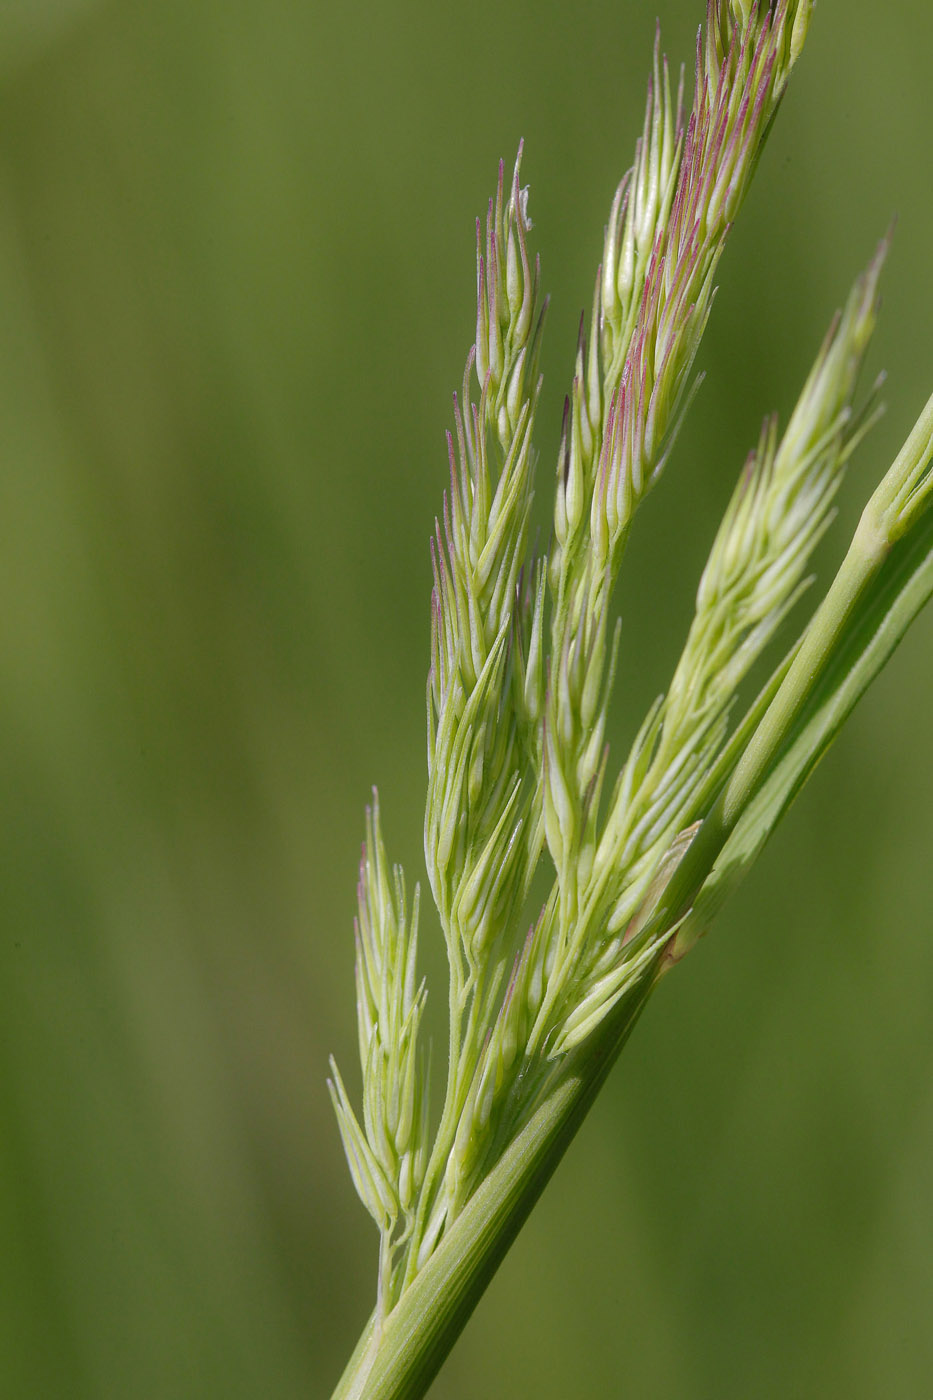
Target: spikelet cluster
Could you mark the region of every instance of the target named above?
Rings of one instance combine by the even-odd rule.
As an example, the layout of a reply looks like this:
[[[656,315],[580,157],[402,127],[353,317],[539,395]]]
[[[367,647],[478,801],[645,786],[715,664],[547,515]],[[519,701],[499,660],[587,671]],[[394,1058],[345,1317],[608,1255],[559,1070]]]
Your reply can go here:
[[[555,929],[544,942],[556,967],[536,1034],[545,1038],[556,1001],[573,993],[589,920],[587,889],[600,848],[605,865],[606,838],[598,832],[598,809],[604,783],[602,730],[618,652],[610,631],[611,595],[635,510],[661,474],[696,382],[692,369],[712,305],[715,272],[787,82],[809,6],[741,7],[709,0],[706,27],[697,40],[693,106],[684,119],[682,78],[674,98],[668,68],[657,43],[643,129],[632,168],[617,190],[608,222],[588,346],[581,337],[558,463],[554,539],[549,565],[551,593],[551,666],[545,718],[543,797],[546,841],[560,878]],[[656,735],[650,721],[640,739],[649,753]]]
[[[378,1226],[383,1242],[383,1266],[380,1276],[380,1306],[389,1306],[394,1251],[403,1244],[425,1176],[428,1138],[428,1083],[419,1034],[426,996],[425,984],[417,980],[418,889],[409,912],[403,870],[397,865],[390,873],[382,835],[378,799],[375,793],[372,808],[368,810],[357,892],[358,914],[355,925],[357,1013],[360,1062],[363,1070],[363,1124],[358,1120],[334,1060],[329,1087],[353,1181],[362,1202]]]
[[[723,745],[727,718],[739,685],[808,584],[803,575],[811,554],[832,521],[832,504],[842,480],[845,464],[872,419],[870,396],[858,417],[851,408],[860,365],[875,325],[879,276],[886,245],[854,288],[844,312],[832,325],[780,442],[776,416],[765,420],[758,444],[748,457],[716,537],[698,589],[694,620],[665,698],[631,756],[623,800],[615,805],[625,811],[629,835],[619,854],[626,865],[652,844],[660,830],[683,820],[696,789]]]
[[[573,873],[594,845],[593,816],[600,766],[599,718],[611,683],[610,600],[634,513],[662,471],[697,380],[691,374],[711,307],[717,266],[789,75],[794,29],[803,23],[809,7],[779,4],[776,10],[731,6],[709,0],[706,28],[697,41],[694,104],[685,122],[682,77],[673,97],[668,65],[656,47],[643,130],[631,169],[619,186],[610,211],[588,342],[581,335],[573,384],[566,405],[556,487],[554,541],[549,567],[553,605],[544,798],[548,848],[562,876],[565,926],[577,922]]]
[[[656,43],[643,130],[610,209],[588,332],[581,330],[559,445],[552,535],[546,553],[535,554],[530,541],[541,337],[546,313],[519,153],[509,181],[502,164],[484,224],[477,220],[476,328],[448,438],[449,483],[432,543],[431,649],[427,693],[426,869],[450,965],[448,1063],[443,1105],[432,1137],[420,1031],[426,996],[416,972],[418,895],[409,911],[401,871],[389,872],[376,805],[369,815],[359,886],[357,994],[364,1109],[358,1118],[335,1066],[331,1090],[354,1183],[381,1232],[380,1316],[391,1309],[547,1090],[599,1043],[599,1029],[624,997],[650,989],[686,942],[675,942],[686,912],[666,917],[664,895],[736,764],[759,709],[736,727],[731,714],[739,687],[802,594],[811,555],[829,525],[848,458],[874,417],[874,396],[856,410],[857,381],[876,318],[883,246],[833,322],[783,434],[770,416],[740,474],[697,590],[695,615],[668,688],[648,712],[613,782],[605,739],[612,682],[630,666],[611,600],[635,514],[663,470],[696,384],[695,361],[712,306],[719,262],[806,35],[812,0],[710,0],[696,53],[691,107]],[[932,407],[863,517],[865,538],[890,548],[931,503]]]
[[[520,184],[521,150],[508,188],[501,163],[497,191],[488,208],[485,235],[477,220],[477,335],[466,364],[462,398],[454,400],[455,433],[448,434],[449,486],[432,546],[433,574],[430,675],[428,685],[428,789],[424,838],[428,873],[452,961],[461,967],[464,985],[488,959],[490,944],[524,896],[534,844],[527,835],[533,786],[527,779],[526,744],[539,702],[540,647],[531,642],[531,665],[520,664],[522,642],[531,640],[515,607],[527,554],[533,466],[532,435],[539,389],[537,360],[545,309],[539,298],[540,266],[530,264],[528,196]]]
[[[851,407],[859,372],[876,320],[879,280],[886,244],[873,263],[856,284],[845,309],[831,327],[781,439],[775,416],[766,420],[758,444],[749,454],[718,532],[698,590],[694,620],[668,690],[647,715],[612,795],[594,862],[586,904],[587,919],[603,936],[589,934],[572,990],[570,1009],[555,1045],[559,1053],[573,1047],[598,1025],[658,948],[639,939],[656,893],[664,886],[688,846],[717,782],[718,763],[726,744],[729,717],[740,684],[807,586],[804,575],[811,554],[831,522],[833,502],[850,455],[872,420],[872,395],[857,415]]]

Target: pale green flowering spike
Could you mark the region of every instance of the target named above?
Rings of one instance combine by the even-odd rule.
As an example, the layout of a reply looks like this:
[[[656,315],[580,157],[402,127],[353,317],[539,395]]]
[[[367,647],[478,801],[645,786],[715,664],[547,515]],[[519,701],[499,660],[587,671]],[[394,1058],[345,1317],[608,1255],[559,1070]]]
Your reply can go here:
[[[720,260],[810,25],[811,0],[707,0],[689,111],[656,42],[643,127],[610,211],[587,334],[582,321],[559,441],[551,541],[546,554],[531,548],[539,355],[544,316],[519,153],[509,185],[503,165],[477,237],[475,330],[448,440],[449,484],[433,539],[424,859],[450,966],[447,1075],[439,1121],[429,1127],[427,1071],[419,1040],[425,994],[416,974],[418,892],[409,915],[403,877],[387,863],[376,804],[369,815],[360,879],[356,969],[363,1112],[356,1116],[335,1067],[330,1089],[353,1180],[381,1232],[378,1305],[334,1400],[418,1400],[578,1124],[660,976],[689,950],[763,844],[845,717],[933,588],[933,399],[864,513],[850,551],[820,606],[737,726],[731,713],[740,685],[809,586],[809,558],[829,526],[848,459],[878,414],[875,392],[855,411],[856,380],[874,328],[885,243],[831,327],[783,433],[767,417],[726,509],[697,589],[694,617],[667,692],[651,706],[613,783],[605,737],[614,676],[636,671],[612,622],[612,595],[636,512],[661,475],[700,378],[693,367],[713,304]]]
[[[538,747],[534,728],[543,703],[544,673],[542,605],[525,606],[521,584],[527,561],[534,460],[532,437],[539,386],[537,365],[546,303],[539,301],[539,267],[530,260],[528,196],[520,184],[520,147],[508,195],[501,163],[496,194],[489,206],[484,237],[477,226],[477,336],[466,365],[462,403],[455,400],[455,434],[449,438],[450,487],[433,545],[432,662],[428,685],[428,796],[425,815],[425,854],[431,886],[439,912],[451,969],[450,1040],[447,1093],[438,1136],[430,1156],[409,1252],[409,1272],[416,1268],[430,1238],[436,1240],[456,1202],[444,1195],[445,1160],[481,1046],[484,1020],[500,991],[514,949],[510,921],[525,896],[539,848],[540,808],[536,770],[528,771],[528,755]],[[479,403],[472,401],[472,370],[479,381]],[[515,692],[522,693],[522,706],[513,706]]]
[[[332,1064],[331,1094],[353,1178],[359,1195],[379,1227],[383,1240],[380,1297],[385,1306],[391,1302],[394,1233],[398,1225],[404,1230],[414,1197],[420,1189],[426,1145],[415,1138],[424,1126],[427,1089],[418,1037],[426,995],[425,985],[417,983],[417,937],[419,898],[417,887],[409,916],[404,879],[400,866],[390,873],[381,828],[378,797],[374,790],[373,804],[366,814],[366,836],[360,866],[356,928],[356,979],[359,1047],[363,1081],[363,1126],[356,1117],[336,1065]]]
[[[728,4],[710,2],[705,39],[698,44],[695,97],[689,120],[683,129],[680,98],[672,104],[667,68],[659,63],[657,46],[644,128],[630,176],[617,193],[607,231],[603,266],[597,281],[602,287],[602,324],[591,326],[591,339],[600,338],[603,379],[600,421],[593,424],[587,395],[587,433],[583,433],[583,346],[564,424],[555,509],[555,545],[549,562],[552,599],[552,667],[572,658],[589,669],[590,639],[604,631],[612,590],[634,513],[661,473],[697,383],[692,370],[713,302],[715,274],[731,222],[740,206],[791,68],[787,30],[793,14],[785,2],[736,17]],[[544,778],[577,768],[590,736],[580,710],[581,691],[563,674],[551,688],[550,734],[566,751],[552,754]],[[574,864],[563,841],[558,852],[555,822],[544,823],[557,869]],[[578,506],[580,482],[587,484],[586,502]],[[575,900],[569,899],[568,915],[575,918]]]

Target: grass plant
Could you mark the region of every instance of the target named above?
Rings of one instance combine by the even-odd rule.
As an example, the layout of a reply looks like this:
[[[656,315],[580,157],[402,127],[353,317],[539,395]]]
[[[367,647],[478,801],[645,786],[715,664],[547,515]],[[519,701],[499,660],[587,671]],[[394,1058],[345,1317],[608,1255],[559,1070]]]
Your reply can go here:
[[[449,483],[432,544],[431,659],[427,690],[428,777],[424,834],[427,880],[449,960],[449,1039],[444,1100],[432,1117],[422,1022],[427,990],[417,971],[419,899],[386,854],[378,800],[368,811],[358,890],[356,981],[363,1102],[357,1110],[336,1065],[329,1085],[353,1181],[380,1234],[376,1306],[334,1397],[394,1400],[423,1394],[572,1137],[656,985],[693,946],[755,858],[851,710],[933,590],[933,399],[867,505],[837,576],[757,696],[740,712],[742,685],[808,589],[810,556],[830,525],[848,461],[878,414],[878,383],[860,393],[860,371],[874,329],[885,239],[830,326],[786,427],[769,416],[743,466],[699,584],[693,621],[666,692],[650,708],[616,771],[604,740],[614,679],[636,665],[613,618],[613,591],[639,507],[662,473],[699,380],[694,364],[712,307],[719,263],[807,34],[812,0],[710,0],[697,45],[691,106],[656,44],[642,135],[610,209],[588,327],[581,330],[557,456],[552,535],[543,552],[531,540],[540,349],[547,309],[519,155],[509,179],[502,164],[483,226],[477,221],[477,323],[448,437]],[[534,908],[543,870],[551,888]]]

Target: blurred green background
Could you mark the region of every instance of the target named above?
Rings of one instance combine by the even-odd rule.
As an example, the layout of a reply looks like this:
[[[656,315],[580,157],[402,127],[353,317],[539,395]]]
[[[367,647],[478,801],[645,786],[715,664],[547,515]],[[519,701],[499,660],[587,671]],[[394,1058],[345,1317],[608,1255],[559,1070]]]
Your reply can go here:
[[[229,0],[4,0],[0,24],[0,1394],[13,1400],[326,1397],[372,1304],[376,1235],[352,1193],[323,1085],[331,1049],[355,1085],[351,923],[363,804],[378,781],[391,854],[420,875],[430,529],[443,484],[449,404],[471,335],[474,217],[521,135],[551,305],[540,443],[546,491],[580,307],[588,305],[607,207],[639,128],[656,12],[671,55],[690,59],[700,0],[632,0],[627,4],[479,0],[470,6]],[[913,1397],[929,1393],[933,1364],[933,803],[933,613],[916,626],[717,929],[660,992],[584,1130],[434,1387],[437,1397]],[[896,210],[899,220],[873,368],[890,369],[889,414],[858,458],[820,573],[825,580],[868,493],[933,385],[931,12],[921,0],[826,0],[729,254],[703,360],[709,376],[662,486],[643,513],[620,597],[624,645],[614,753],[671,669],[717,517],[765,410],[790,408],[829,317]],[[436,1013],[444,1001],[436,928],[423,926]]]

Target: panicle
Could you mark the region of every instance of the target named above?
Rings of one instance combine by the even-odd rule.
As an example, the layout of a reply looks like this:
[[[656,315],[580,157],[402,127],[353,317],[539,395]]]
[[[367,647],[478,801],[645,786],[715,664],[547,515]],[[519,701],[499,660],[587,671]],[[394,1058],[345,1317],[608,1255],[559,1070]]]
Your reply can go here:
[[[428,1145],[426,1073],[418,1038],[426,994],[416,972],[418,894],[409,913],[402,872],[387,865],[376,802],[368,816],[358,898],[356,979],[363,1100],[357,1116],[335,1065],[330,1089],[355,1186],[383,1235],[379,1308],[389,1307],[434,1249],[559,1061],[592,1034],[619,1000],[648,986],[672,956],[678,924],[656,929],[664,893],[691,843],[727,750],[729,710],[736,687],[804,586],[806,562],[826,527],[844,464],[872,416],[851,411],[855,380],[874,321],[881,252],[829,334],[783,436],[769,418],[742,473],[699,586],[694,622],[667,694],[651,707],[606,804],[608,706],[619,654],[620,627],[610,625],[611,596],[635,512],[661,473],[697,385],[694,363],[714,300],[718,262],[805,36],[812,0],[707,0],[706,26],[697,37],[693,106],[685,113],[683,69],[674,84],[657,35],[642,130],[610,211],[588,327],[582,320],[557,457],[553,536],[549,556],[535,554],[530,538],[541,339],[546,314],[519,149],[510,180],[502,163],[484,220],[476,220],[476,328],[448,436],[448,485],[433,536],[430,665],[427,683],[428,785],[424,827],[425,860],[450,963],[450,1047],[445,1104],[433,1147]],[[929,407],[870,523],[890,541],[924,507],[930,490],[933,412]],[[555,868],[552,888],[523,942],[515,934],[545,847]]]

